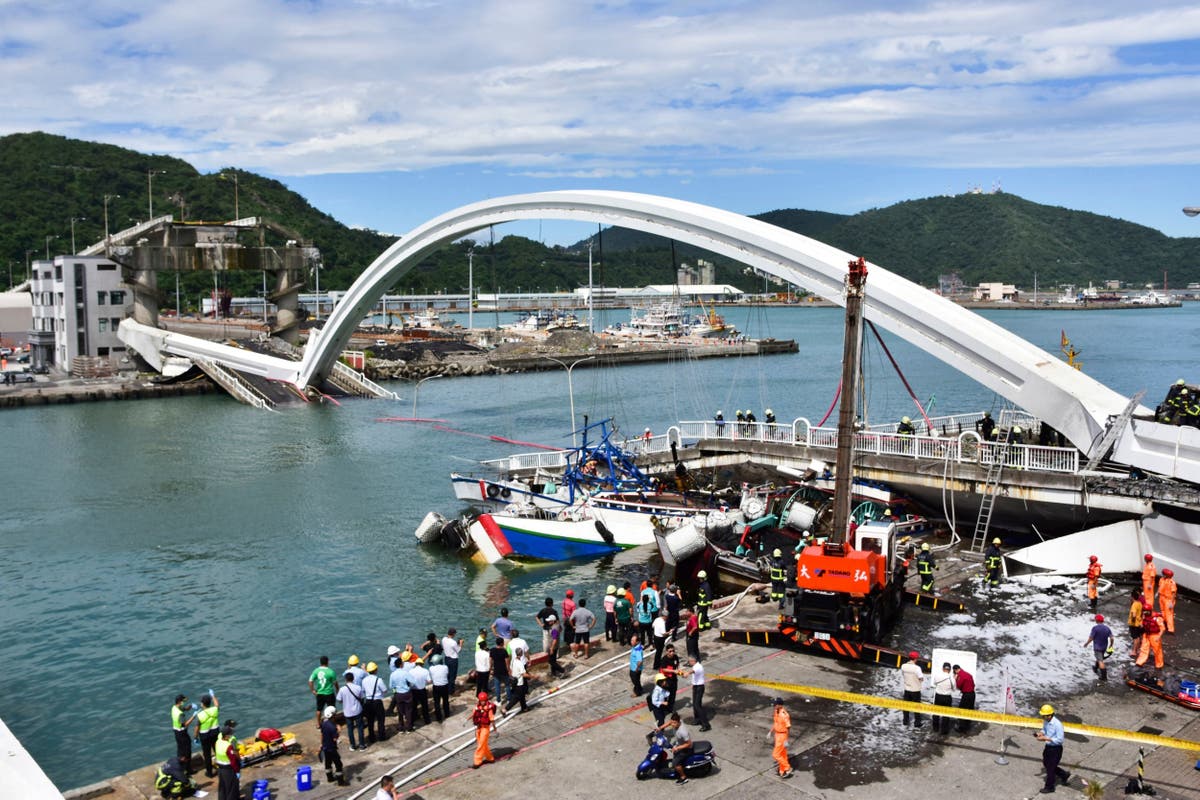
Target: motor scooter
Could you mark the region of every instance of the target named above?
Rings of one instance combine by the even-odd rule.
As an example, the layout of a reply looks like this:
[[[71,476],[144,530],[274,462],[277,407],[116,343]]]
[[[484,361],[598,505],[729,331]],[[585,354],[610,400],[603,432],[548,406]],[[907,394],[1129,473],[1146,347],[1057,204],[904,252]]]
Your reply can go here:
[[[667,737],[662,731],[655,730],[647,734],[649,750],[645,758],[637,768],[636,776],[639,781],[654,778],[675,779],[679,776],[672,765],[671,746]],[[693,740],[692,750],[683,764],[685,775],[689,778],[706,776],[711,773],[716,763],[715,754],[709,741]]]

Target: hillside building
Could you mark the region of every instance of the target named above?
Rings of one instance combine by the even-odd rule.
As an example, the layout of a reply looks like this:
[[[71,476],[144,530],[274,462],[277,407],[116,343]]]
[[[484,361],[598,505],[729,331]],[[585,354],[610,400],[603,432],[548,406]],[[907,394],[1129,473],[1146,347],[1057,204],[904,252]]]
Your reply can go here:
[[[1014,285],[999,283],[980,283],[973,292],[973,300],[979,302],[1015,302],[1019,296],[1019,292]]]

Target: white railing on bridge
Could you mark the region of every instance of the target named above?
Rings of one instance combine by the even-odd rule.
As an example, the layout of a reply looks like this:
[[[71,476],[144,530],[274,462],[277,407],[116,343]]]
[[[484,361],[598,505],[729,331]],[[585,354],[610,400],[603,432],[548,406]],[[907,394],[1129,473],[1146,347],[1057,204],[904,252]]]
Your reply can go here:
[[[950,461],[988,466],[1002,458],[1007,468],[1073,474],[1079,470],[1079,451],[1075,449],[985,441],[974,431],[974,422],[980,418],[980,414],[961,414],[936,418],[939,427],[944,425],[948,431],[961,427],[961,431],[946,436],[898,435],[890,425],[887,430],[865,429],[855,435],[856,452],[928,460]],[[767,443],[837,450],[837,428],[812,426],[806,418],[798,418],[790,424],[700,421],[679,421],[666,435],[630,438],[621,443],[622,448],[635,455],[668,452],[672,440],[680,446],[705,439]],[[507,470],[561,469],[566,463],[566,451],[517,454],[483,463]],[[1005,423],[1036,426],[1038,420],[1015,415]]]

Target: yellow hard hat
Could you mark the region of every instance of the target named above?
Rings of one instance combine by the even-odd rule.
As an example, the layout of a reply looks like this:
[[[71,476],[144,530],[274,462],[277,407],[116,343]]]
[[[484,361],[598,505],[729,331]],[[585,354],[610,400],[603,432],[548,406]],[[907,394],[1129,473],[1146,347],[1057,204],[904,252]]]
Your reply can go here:
[[[622,597],[626,596],[626,592],[624,588],[619,588],[616,592],[616,596]]]
[[[368,673],[375,673],[378,668],[376,662],[369,662],[366,668]]]
[[[1013,432],[1018,434],[1022,432],[1022,428],[1018,425],[1013,427]]]
[[[782,553],[780,549],[776,548],[773,552],[773,556],[776,557],[781,557]]]
[[[705,570],[701,570],[697,573],[697,577],[703,580],[707,578],[707,574]]]
[[[616,587],[613,585],[609,585],[607,588],[606,593],[612,595],[616,593]]]
[[[348,666],[357,666],[360,662],[359,658],[356,654],[352,654],[347,660]]]
[[[927,543],[923,543],[921,546],[921,550],[924,551],[929,551],[931,546]]]
[[[654,682],[657,683],[661,681],[665,681],[668,677],[662,673],[657,673],[654,679]]]
[[[1053,706],[1049,704],[1045,704],[1041,706],[1039,711],[1039,715],[1044,716],[1049,716],[1054,714],[1055,710]]]
[[[1001,540],[999,537],[995,537],[997,538],[994,538],[992,543],[996,545],[1000,545],[1001,544]]]
[[[902,416],[902,422],[905,423],[910,423],[911,421],[910,417],[906,416]]]

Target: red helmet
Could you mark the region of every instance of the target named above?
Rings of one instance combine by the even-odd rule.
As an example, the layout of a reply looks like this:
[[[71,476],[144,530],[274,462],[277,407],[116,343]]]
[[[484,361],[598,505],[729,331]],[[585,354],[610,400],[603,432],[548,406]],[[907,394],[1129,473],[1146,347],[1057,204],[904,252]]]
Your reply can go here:
[[[1095,555],[1090,555],[1089,558],[1089,562],[1093,563],[1098,561],[1098,557]]]
[[[1099,623],[1103,623],[1105,619],[1105,617],[1101,614],[1096,614],[1095,617],[1095,622]]]
[[[480,701],[484,701],[488,700],[488,696],[487,692],[479,692],[476,698]]]
[[[1170,568],[1164,568],[1162,571],[1163,576],[1168,578],[1173,577],[1174,573]]]
[[[1147,563],[1151,562],[1153,559],[1153,555],[1149,553],[1145,554],[1144,559]]]

